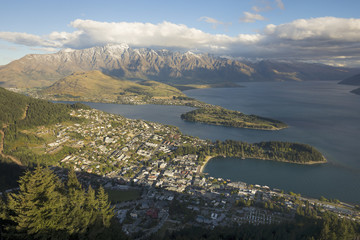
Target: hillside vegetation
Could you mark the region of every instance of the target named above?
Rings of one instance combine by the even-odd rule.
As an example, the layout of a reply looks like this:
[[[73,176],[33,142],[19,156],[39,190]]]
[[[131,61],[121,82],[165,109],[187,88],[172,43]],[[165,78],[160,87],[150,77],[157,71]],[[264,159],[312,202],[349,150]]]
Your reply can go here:
[[[4,154],[16,158],[25,166],[30,166],[43,161],[48,163],[52,160],[55,160],[72,151],[72,148],[65,148],[61,151],[52,155],[37,155],[31,152],[30,148],[30,144],[34,142],[40,143],[44,140],[25,133],[27,129],[39,126],[55,124],[66,121],[81,121],[77,118],[70,116],[70,110],[82,108],[86,109],[90,108],[88,106],[78,103],[70,105],[71,104],[57,104],[43,100],[36,99],[19,94],[0,88],[0,113],[0,123],[2,127],[1,133],[4,134],[4,140],[1,147]]]
[[[181,115],[181,118],[187,121],[198,122],[215,125],[219,125],[231,127],[244,128],[258,129],[263,130],[279,130],[288,126],[286,124],[280,121],[268,118],[266,118],[254,115],[247,115],[238,111],[229,110],[216,106],[211,107],[202,108],[191,111]]]
[[[202,148],[191,146],[181,147],[176,150],[176,154],[195,154],[199,155],[199,160],[204,161],[207,156],[215,157],[220,156],[244,158],[250,158],[294,163],[301,164],[307,164],[324,163],[327,161],[324,157],[318,150],[308,144],[273,141],[256,143],[252,143],[254,144],[239,141],[229,140],[222,141],[217,141],[210,145]]]
[[[153,81],[134,81],[122,80],[105,74],[99,71],[92,71],[88,72],[80,72],[72,74],[56,82],[49,87],[41,91],[40,94],[44,97],[59,100],[68,100],[102,102],[109,102],[128,103],[147,100],[152,98],[157,99],[171,99],[174,97],[185,96],[181,91],[168,85]]]

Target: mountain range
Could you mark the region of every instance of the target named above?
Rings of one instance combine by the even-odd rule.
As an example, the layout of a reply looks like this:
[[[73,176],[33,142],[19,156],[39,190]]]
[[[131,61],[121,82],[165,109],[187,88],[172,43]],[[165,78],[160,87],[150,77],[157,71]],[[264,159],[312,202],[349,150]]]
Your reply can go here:
[[[252,81],[295,81],[318,80],[341,80],[356,74],[358,70],[347,68],[334,67],[326,65],[298,62],[272,61],[267,60],[255,62],[213,56],[208,54],[198,54],[190,52],[173,52],[168,50],[138,49],[133,49],[125,44],[109,45],[79,50],[65,49],[53,54],[31,54],[0,67],[0,86],[5,87],[30,88],[35,87],[46,87],[51,85],[56,81],[77,72],[82,72],[98,70],[108,75],[123,79],[134,80],[153,80],[173,85],[206,84]]]

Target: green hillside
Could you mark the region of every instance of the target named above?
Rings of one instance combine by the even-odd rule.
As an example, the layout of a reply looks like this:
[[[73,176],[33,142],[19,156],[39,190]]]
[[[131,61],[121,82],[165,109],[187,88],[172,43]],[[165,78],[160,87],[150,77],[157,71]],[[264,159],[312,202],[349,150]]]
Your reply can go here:
[[[99,71],[92,71],[88,72],[80,72],[72,74],[58,81],[49,87],[41,91],[40,94],[44,97],[49,99],[64,100],[90,101],[97,102],[107,102],[128,103],[132,103],[136,104],[148,101],[152,99],[174,99],[172,97],[185,96],[180,90],[168,85],[153,81],[134,81],[122,80],[106,75]]]
[[[0,122],[1,126],[0,131],[1,138],[0,147],[1,162],[11,162],[10,160],[20,166],[30,166],[35,164],[39,161],[58,158],[72,150],[65,148],[56,155],[51,155],[38,156],[31,153],[30,149],[30,145],[35,142],[39,144],[43,142],[43,139],[37,138],[32,135],[27,134],[27,130],[39,126],[44,126],[67,121],[78,121],[80,119],[70,116],[70,111],[74,109],[84,108],[88,110],[88,106],[78,103],[70,105],[71,104],[57,104],[43,100],[36,99],[8,91],[3,88],[0,88],[0,117]]]

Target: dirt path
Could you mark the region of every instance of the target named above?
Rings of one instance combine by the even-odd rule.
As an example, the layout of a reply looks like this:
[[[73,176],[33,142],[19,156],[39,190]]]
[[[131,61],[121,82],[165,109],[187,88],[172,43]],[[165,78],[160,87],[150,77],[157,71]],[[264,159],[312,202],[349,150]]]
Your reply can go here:
[[[24,112],[21,118],[20,119],[20,120],[24,120],[26,118],[29,106],[28,104],[25,108]]]

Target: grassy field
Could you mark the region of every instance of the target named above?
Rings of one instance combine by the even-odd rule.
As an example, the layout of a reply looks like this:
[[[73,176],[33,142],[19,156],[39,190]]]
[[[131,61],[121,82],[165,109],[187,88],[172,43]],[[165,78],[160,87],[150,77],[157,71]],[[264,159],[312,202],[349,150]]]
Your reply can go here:
[[[109,200],[113,203],[117,203],[127,201],[135,200],[139,198],[141,193],[139,190],[134,189],[124,190],[120,190],[106,189],[107,194],[108,192]]]

